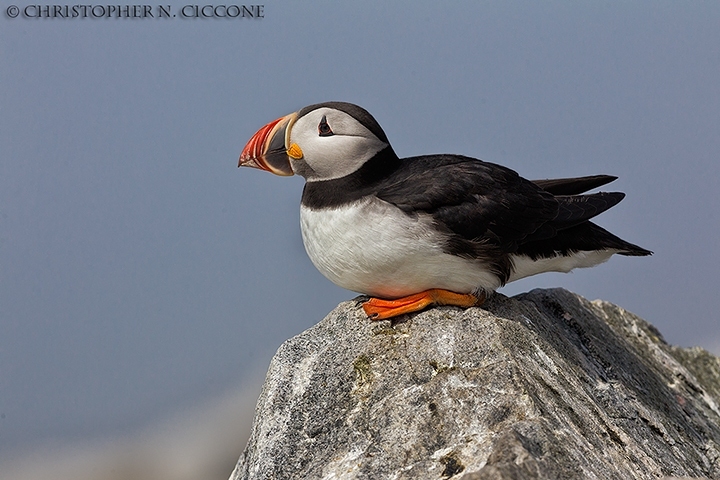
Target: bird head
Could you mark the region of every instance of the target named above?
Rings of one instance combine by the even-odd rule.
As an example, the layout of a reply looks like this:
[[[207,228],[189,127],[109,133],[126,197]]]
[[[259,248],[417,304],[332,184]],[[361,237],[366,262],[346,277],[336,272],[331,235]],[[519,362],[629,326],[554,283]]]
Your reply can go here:
[[[341,102],[328,102],[309,106],[271,122],[257,131],[246,145],[241,154],[238,165],[262,169],[283,176],[298,174],[310,181],[327,180],[344,177],[358,170],[363,164],[389,145],[386,135],[375,119],[365,110],[357,105]]]

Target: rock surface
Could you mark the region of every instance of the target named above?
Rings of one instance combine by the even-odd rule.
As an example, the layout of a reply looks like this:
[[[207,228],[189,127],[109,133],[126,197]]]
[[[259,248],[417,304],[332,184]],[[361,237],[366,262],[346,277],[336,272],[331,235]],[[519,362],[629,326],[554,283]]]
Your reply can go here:
[[[482,308],[439,307],[391,322],[369,322],[354,302],[344,302],[315,326],[284,343],[273,358],[257,407],[252,436],[230,479],[573,479],[651,479],[667,477],[720,478],[720,360],[701,349],[681,349],[667,345],[655,327],[621,308],[603,301],[590,302],[565,290],[537,290],[511,298],[496,295]]]

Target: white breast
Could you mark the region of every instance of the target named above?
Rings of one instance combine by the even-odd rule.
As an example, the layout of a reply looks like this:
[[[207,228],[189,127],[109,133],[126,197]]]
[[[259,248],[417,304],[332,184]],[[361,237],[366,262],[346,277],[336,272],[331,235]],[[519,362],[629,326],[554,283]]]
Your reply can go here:
[[[486,270],[481,263],[457,257],[443,252],[443,240],[432,226],[431,219],[426,213],[412,217],[405,214],[395,207],[378,199],[369,197],[350,205],[337,208],[315,210],[301,206],[301,227],[304,244],[309,257],[320,272],[337,285],[350,290],[374,296],[393,298],[413,294],[432,288],[441,288],[460,293],[470,293],[480,290],[494,290],[500,286],[498,278]]]

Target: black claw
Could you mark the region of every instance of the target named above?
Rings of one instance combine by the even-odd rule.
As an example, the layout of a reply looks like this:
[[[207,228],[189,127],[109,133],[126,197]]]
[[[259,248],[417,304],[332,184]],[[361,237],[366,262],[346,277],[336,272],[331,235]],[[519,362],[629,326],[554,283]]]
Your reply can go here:
[[[358,307],[367,302],[368,300],[369,302],[370,297],[366,295],[360,295],[354,299],[355,301],[355,306]]]

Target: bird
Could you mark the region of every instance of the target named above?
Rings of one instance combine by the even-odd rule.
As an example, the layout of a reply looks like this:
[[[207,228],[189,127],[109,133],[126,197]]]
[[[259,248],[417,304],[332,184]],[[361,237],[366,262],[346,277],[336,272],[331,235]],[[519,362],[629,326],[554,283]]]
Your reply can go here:
[[[589,220],[612,207],[624,198],[624,192],[586,193],[618,178],[607,174],[571,178],[528,180],[506,167],[463,155],[438,154],[399,158],[380,125],[366,109],[352,103],[331,101],[311,105],[266,124],[251,137],[240,154],[238,166],[253,167],[282,176],[301,175],[305,180],[300,209],[301,233],[306,252],[317,269],[334,284],[366,296],[361,308],[371,320],[389,319],[436,305],[452,305],[465,308],[482,305],[491,293],[509,282],[545,272],[568,272],[575,268],[596,266],[614,255],[645,256],[653,252],[623,240]]]

